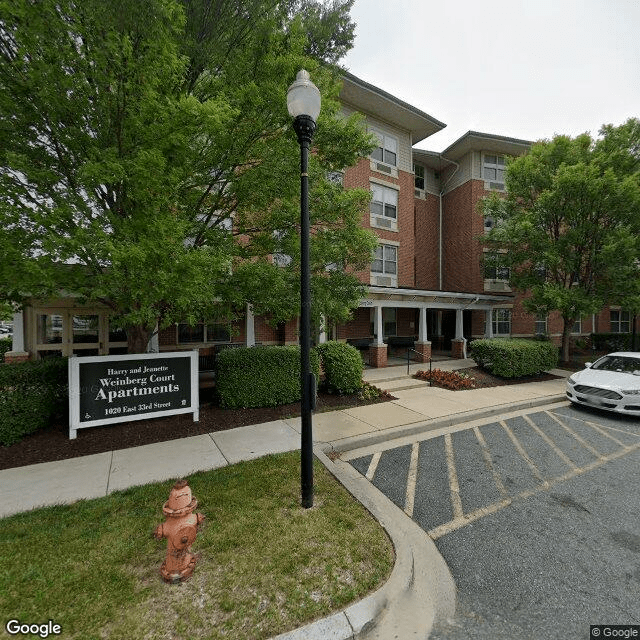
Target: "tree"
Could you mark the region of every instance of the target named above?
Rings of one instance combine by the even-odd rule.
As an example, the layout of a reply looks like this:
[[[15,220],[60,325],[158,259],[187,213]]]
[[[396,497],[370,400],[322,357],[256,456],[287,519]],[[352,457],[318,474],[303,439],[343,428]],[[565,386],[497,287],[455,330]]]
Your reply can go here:
[[[502,198],[494,194],[483,202],[483,212],[501,222],[484,239],[490,255],[510,271],[510,285],[517,290],[529,294],[522,303],[529,312],[545,315],[557,310],[563,318],[562,359],[568,361],[571,330],[576,320],[622,299],[630,283],[640,279],[638,233],[640,229],[640,183],[637,172],[631,170],[614,138],[619,134],[618,128],[603,128],[603,139],[595,142],[587,133],[574,138],[560,136],[533,145],[529,153],[508,163],[506,175],[506,197]]]
[[[333,65],[332,36],[312,25],[337,20],[341,46],[349,46],[353,26],[347,18],[351,2],[337,2],[318,15],[319,2],[301,2],[302,14],[295,13],[296,4],[266,0],[145,0],[41,0],[0,0],[0,255],[0,297],[21,303],[26,295],[44,297],[67,291],[87,301],[105,303],[127,330],[130,352],[143,352],[156,325],[228,318],[248,303],[277,322],[295,315],[298,289],[299,150],[286,109],[286,90],[300,68],[307,68],[322,92],[323,104],[310,165],[314,277],[315,317],[326,312],[342,318],[363,294],[363,287],[347,271],[367,265],[375,242],[358,228],[368,195],[363,191],[345,191],[330,181],[333,174],[351,165],[370,149],[370,141],[356,117],[344,119],[338,115],[339,72]],[[269,258],[275,252],[291,258],[281,267]],[[339,286],[340,301],[326,294]]]

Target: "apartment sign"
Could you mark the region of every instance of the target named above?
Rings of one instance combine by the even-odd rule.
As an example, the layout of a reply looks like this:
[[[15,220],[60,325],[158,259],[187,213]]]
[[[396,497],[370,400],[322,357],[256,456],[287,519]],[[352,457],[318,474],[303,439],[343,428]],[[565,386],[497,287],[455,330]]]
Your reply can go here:
[[[187,413],[194,413],[194,422],[199,420],[198,351],[109,356],[69,357],[69,381],[70,439],[76,439],[78,429],[114,423]]]

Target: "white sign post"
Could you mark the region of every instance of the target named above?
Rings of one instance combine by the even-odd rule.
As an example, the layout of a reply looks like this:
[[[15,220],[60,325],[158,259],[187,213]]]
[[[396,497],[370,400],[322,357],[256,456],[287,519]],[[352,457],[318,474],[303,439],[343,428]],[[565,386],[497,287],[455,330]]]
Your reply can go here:
[[[193,413],[194,422],[199,421],[199,392],[198,351],[79,357],[73,356],[69,358],[69,439],[76,439],[78,429],[115,423],[188,413]]]

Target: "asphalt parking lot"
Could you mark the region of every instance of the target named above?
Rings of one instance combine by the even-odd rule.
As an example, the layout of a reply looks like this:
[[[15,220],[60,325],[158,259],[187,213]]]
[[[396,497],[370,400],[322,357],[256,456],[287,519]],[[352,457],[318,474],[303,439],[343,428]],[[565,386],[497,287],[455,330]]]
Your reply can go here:
[[[455,619],[435,627],[430,637],[439,640],[481,639],[590,639],[590,624],[640,625],[640,420],[560,404],[544,410],[537,409],[458,428],[393,447],[381,445],[375,452],[359,456],[357,452],[342,456],[429,533],[448,564],[458,587],[458,605]]]

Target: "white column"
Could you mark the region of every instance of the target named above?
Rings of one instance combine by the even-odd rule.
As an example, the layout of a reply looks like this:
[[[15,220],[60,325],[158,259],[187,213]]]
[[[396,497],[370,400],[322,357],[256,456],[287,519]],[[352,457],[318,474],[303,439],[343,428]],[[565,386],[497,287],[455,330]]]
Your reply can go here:
[[[420,307],[419,326],[419,334],[418,341],[423,343],[428,341],[427,330],[427,311],[426,307]]]
[[[24,317],[22,311],[19,311],[13,314],[13,329],[12,348],[12,352],[17,353],[24,353]]]
[[[492,309],[486,309],[485,312],[485,338],[493,338],[492,323]]]
[[[147,353],[159,353],[159,328],[157,322],[154,331],[150,338],[149,342],[147,346]]]
[[[327,342],[326,321],[326,317],[323,315],[320,320],[320,329],[318,341],[320,345]]]
[[[376,329],[376,345],[383,345],[383,331],[382,310],[381,306],[374,306],[374,322]]]
[[[463,339],[463,309],[456,309],[456,330],[455,339],[459,340]]]
[[[247,303],[246,312],[246,346],[251,347],[255,346],[255,326],[253,310],[251,305]]]

